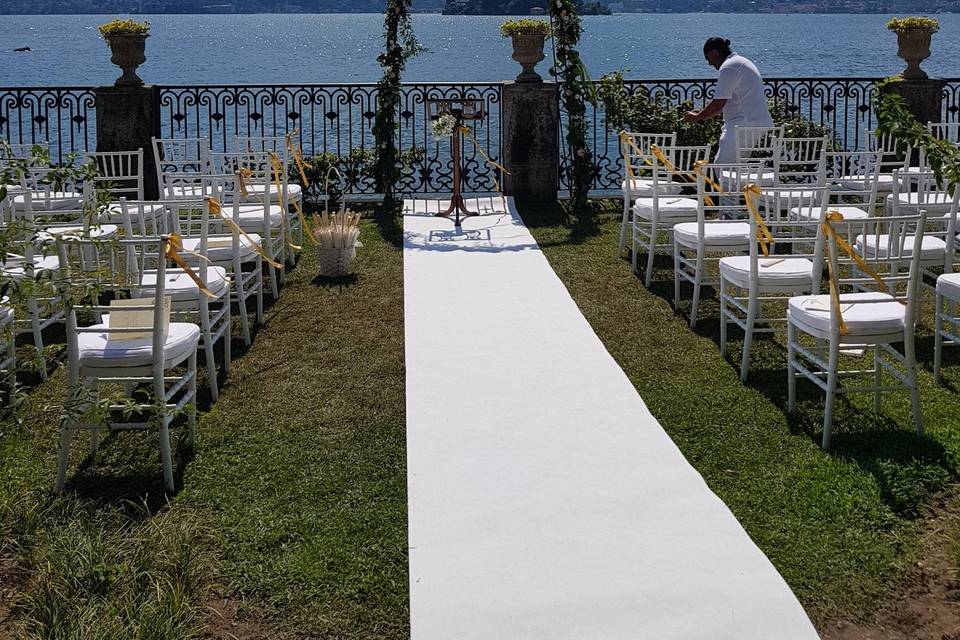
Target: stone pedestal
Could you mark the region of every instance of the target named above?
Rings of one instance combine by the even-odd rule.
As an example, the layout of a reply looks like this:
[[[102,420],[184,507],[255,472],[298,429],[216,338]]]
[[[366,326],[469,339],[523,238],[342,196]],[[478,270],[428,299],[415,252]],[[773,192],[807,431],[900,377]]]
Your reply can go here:
[[[920,123],[925,125],[929,122],[940,122],[942,118],[942,93],[947,81],[939,79],[930,78],[913,80],[899,79],[884,86],[884,91],[901,95],[905,100],[907,108],[917,118]]]
[[[503,84],[501,105],[502,123],[503,164],[510,174],[504,176],[504,194],[514,196],[518,201],[542,202],[556,200],[559,187],[559,115],[558,89],[556,83],[524,83],[508,82]]]
[[[151,138],[161,136],[159,87],[151,85],[139,86],[105,86],[95,88],[96,104],[96,119],[97,151],[105,152],[116,151],[135,151],[142,148],[144,153],[144,180],[145,198],[149,200],[158,199],[159,195]]]

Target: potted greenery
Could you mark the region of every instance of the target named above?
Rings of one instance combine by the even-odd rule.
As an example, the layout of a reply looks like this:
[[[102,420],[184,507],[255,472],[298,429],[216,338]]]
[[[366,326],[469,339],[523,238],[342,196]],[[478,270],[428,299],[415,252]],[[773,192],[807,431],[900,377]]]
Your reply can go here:
[[[513,48],[512,58],[521,65],[522,71],[516,78],[516,82],[543,82],[542,78],[535,70],[535,65],[544,59],[544,46],[546,38],[550,35],[550,25],[545,20],[528,19],[508,20],[501,24],[500,31],[502,36],[512,38]]]
[[[149,34],[149,22],[140,22],[130,19],[116,19],[99,27],[100,33],[110,48],[112,53],[111,61],[122,69],[123,75],[115,81],[115,85],[119,86],[128,85],[143,85],[143,80],[136,75],[136,68],[145,62],[145,41]]]
[[[898,56],[907,61],[907,67],[900,75],[905,79],[926,79],[929,75],[919,67],[921,62],[929,57],[932,34],[939,30],[939,21],[935,19],[926,17],[908,17],[906,18],[893,18],[887,24],[887,28],[897,34],[898,40]]]

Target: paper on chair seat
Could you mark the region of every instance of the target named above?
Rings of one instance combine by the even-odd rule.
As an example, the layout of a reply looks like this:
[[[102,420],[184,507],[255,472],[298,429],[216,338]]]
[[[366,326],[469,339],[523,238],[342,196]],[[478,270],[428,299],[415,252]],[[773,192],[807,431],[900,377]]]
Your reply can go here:
[[[142,328],[146,330],[137,332],[108,332],[110,341],[125,341],[150,338],[154,324],[154,309],[126,309],[124,307],[153,306],[155,299],[151,298],[135,298],[111,300],[110,305],[111,311],[107,319],[107,326],[111,329],[129,329]],[[163,335],[167,336],[169,328],[171,309],[171,297],[165,295],[163,313]]]
[[[228,238],[208,238],[207,245],[207,249],[222,248],[231,247],[233,244],[233,238],[232,237]]]
[[[809,299],[803,303],[803,309],[811,311],[820,311],[830,313],[832,310],[832,303],[827,299],[818,297]],[[852,306],[851,302],[839,306],[840,313],[842,314],[849,310]]]

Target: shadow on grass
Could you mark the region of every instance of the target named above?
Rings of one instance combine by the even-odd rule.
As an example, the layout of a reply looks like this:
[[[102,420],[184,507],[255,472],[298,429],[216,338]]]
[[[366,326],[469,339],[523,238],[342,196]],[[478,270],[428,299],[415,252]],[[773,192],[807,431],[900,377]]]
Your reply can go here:
[[[905,391],[898,394],[884,394],[881,414],[876,413],[847,395],[838,394],[831,446],[828,455],[838,460],[851,462],[875,479],[881,500],[899,517],[917,518],[925,503],[951,483],[960,479],[955,460],[943,445],[928,435],[918,435],[911,424],[904,425],[882,410],[894,403],[910,405]],[[791,434],[806,438],[819,447],[821,443],[824,405],[824,393],[809,381],[797,380],[797,410],[791,413],[787,408],[786,347],[777,335],[759,334],[754,337],[749,378],[745,386],[755,390],[781,412]],[[701,289],[697,326],[690,330],[720,348],[719,305],[715,288],[706,286]],[[649,291],[673,306],[673,288],[672,259],[657,255],[654,262],[654,276]],[[727,363],[733,376],[739,378],[744,333],[731,322],[728,326]],[[933,363],[933,335],[918,336],[918,362]],[[680,310],[674,310],[683,321],[688,322],[692,290],[692,284],[681,282]],[[960,349],[950,354],[945,349],[944,364],[960,364]]]
[[[557,202],[539,203],[517,203],[518,211],[525,225],[531,229],[561,226],[567,228],[569,232],[567,237],[564,241],[539,243],[541,247],[547,247],[574,244],[581,244],[587,240],[601,235],[601,222],[604,216],[608,214],[610,207],[605,201],[592,202],[587,210],[576,213],[570,211],[569,204]]]
[[[348,288],[358,283],[359,279],[356,274],[350,273],[343,276],[334,277],[319,275],[316,276],[310,281],[312,285],[330,290],[337,289],[342,292],[344,288]]]

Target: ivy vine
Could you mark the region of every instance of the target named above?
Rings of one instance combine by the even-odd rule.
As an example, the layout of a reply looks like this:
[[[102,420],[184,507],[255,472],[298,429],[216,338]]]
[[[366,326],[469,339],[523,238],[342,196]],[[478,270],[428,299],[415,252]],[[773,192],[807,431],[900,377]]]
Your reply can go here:
[[[903,96],[886,90],[887,85],[895,81],[893,77],[875,84],[873,93],[874,107],[877,117],[877,133],[881,135],[889,135],[897,144],[899,152],[904,152],[907,146],[921,152],[941,187],[945,186],[952,196],[960,182],[960,150],[951,142],[936,138],[909,110]]]
[[[575,0],[550,0],[550,14],[555,52],[554,66],[550,71],[559,84],[561,102],[567,115],[566,143],[568,150],[568,178],[574,210],[579,211],[586,207],[589,190],[593,181],[595,170],[591,151],[587,144],[586,103],[596,104],[596,91],[577,49],[582,29],[581,21]]]
[[[378,192],[383,194],[385,207],[393,207],[396,203],[394,188],[401,174],[400,157],[396,144],[397,116],[402,97],[401,79],[407,60],[423,51],[413,32],[410,11],[412,0],[387,0],[384,16],[384,50],[377,58],[383,73],[377,85],[377,106],[373,130],[376,148],[373,172]]]

